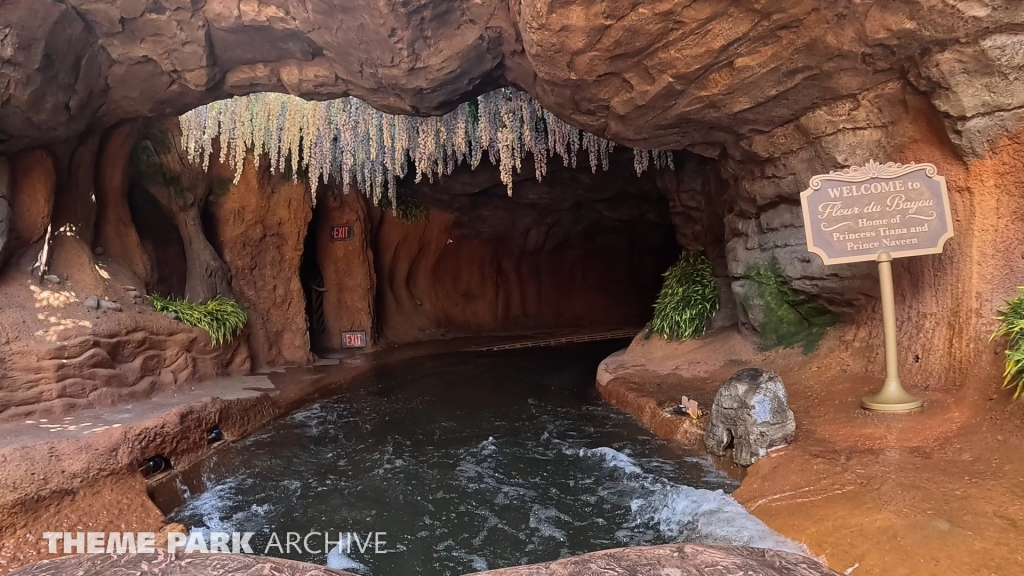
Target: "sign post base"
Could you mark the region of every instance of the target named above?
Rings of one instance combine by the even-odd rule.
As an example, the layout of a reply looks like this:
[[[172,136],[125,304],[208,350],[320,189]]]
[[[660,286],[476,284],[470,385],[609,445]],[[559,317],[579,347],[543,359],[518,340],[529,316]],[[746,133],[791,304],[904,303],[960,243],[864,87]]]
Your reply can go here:
[[[898,373],[897,337],[894,290],[891,261],[892,257],[888,251],[881,251],[876,258],[879,270],[886,372],[886,377],[882,388],[877,394],[862,399],[863,408],[874,411],[887,412],[902,412],[920,408],[923,404],[923,400],[911,396],[901,385]]]
[[[898,381],[894,382],[887,381],[880,392],[872,396],[869,396],[862,399],[862,407],[868,410],[882,412],[903,412],[913,410],[923,406],[923,400],[916,398],[905,391]]]

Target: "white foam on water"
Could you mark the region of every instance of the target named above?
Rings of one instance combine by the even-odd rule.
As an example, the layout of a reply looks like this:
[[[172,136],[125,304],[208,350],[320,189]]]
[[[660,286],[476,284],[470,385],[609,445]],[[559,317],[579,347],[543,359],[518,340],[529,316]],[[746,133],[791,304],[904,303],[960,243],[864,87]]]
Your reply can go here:
[[[571,522],[571,518],[553,508],[548,508],[534,505],[530,513],[529,526],[541,537],[553,538],[565,542],[567,539],[566,533],[554,525],[553,520],[560,520],[566,522]]]
[[[783,537],[750,513],[732,497],[719,490],[707,490],[676,484],[643,472],[632,458],[611,448],[605,447],[591,450],[580,449],[580,456],[602,459],[608,467],[617,469],[630,476],[631,483],[638,495],[630,503],[633,524],[655,526],[665,538],[678,541],[690,541],[713,544],[739,545],[780,550],[810,556],[808,549],[803,545]]]
[[[489,568],[487,561],[482,556],[475,554],[457,553],[455,556],[461,560],[469,563],[473,567],[474,571],[480,572],[487,571]]]
[[[478,447],[479,450],[482,455],[490,455],[495,453],[498,449],[497,442],[492,435],[488,440],[482,442]]]
[[[338,570],[359,571],[357,572],[369,574],[369,570],[365,565],[351,558],[344,553],[341,548],[340,543],[327,554],[326,564],[327,568]]]
[[[236,479],[229,479],[212,486],[205,491],[187,500],[184,506],[177,510],[176,514],[201,518],[203,526],[196,526],[193,531],[207,532],[212,531],[221,531],[225,532],[255,530],[265,525],[265,518],[273,514],[274,507],[270,503],[254,504],[247,509],[236,511],[241,487]]]
[[[579,456],[586,458],[591,458],[601,460],[608,466],[621,469],[625,474],[640,474],[643,472],[631,457],[610,447],[600,447],[595,449],[591,449],[583,448],[578,451]]]
[[[226,481],[210,487],[205,491],[194,497],[188,499],[183,507],[176,512],[180,514],[200,517],[205,527],[210,530],[217,531],[230,531],[232,526],[222,519],[231,515],[229,511],[237,500],[234,492],[235,486],[234,482]]]
[[[326,416],[322,406],[319,402],[295,412],[286,418],[288,420],[300,423],[310,427],[316,430],[319,425],[323,424],[323,417]]]

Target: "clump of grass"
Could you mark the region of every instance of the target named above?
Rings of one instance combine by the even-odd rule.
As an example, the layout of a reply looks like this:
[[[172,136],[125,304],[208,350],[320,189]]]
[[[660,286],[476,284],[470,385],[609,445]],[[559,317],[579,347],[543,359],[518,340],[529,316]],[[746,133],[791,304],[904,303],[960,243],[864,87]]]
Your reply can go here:
[[[429,214],[429,208],[414,196],[399,193],[397,197],[397,207],[393,208],[390,197],[386,196],[382,197],[379,205],[381,209],[392,212],[398,219],[405,223],[410,224],[426,220]]]
[[[789,348],[799,345],[803,346],[803,353],[807,354],[815,350],[828,328],[836,323],[836,315],[820,303],[812,301],[796,292],[783,272],[777,260],[751,266],[745,273],[746,278],[754,282],[763,307],[764,318],[758,323],[751,318],[761,337],[762,349]],[[745,306],[750,310],[754,302],[746,302]]]
[[[698,337],[705,333],[712,318],[720,307],[718,292],[710,261],[704,252],[698,251],[683,254],[679,261],[664,273],[665,280],[656,302],[654,314],[649,330],[669,340],[685,340]]]
[[[246,324],[247,316],[245,309],[234,300],[222,296],[218,296],[205,303],[196,303],[183,299],[172,297],[165,297],[155,294],[150,294],[148,298],[150,302],[158,312],[175,314],[178,320],[185,324],[201,328],[208,332],[214,346],[220,346],[232,340],[240,334]]]
[[[1020,398],[1024,390],[1024,287],[1020,287],[1018,295],[1000,308],[997,318],[1000,324],[990,339],[1007,336],[1007,347],[1005,353],[1004,388],[1015,388],[1014,399]]]

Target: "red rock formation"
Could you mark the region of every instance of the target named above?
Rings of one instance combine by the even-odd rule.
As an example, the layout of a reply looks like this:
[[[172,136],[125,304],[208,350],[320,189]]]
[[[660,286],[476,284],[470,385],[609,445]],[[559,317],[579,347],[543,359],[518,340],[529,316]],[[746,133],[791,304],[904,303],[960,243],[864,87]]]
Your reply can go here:
[[[673,544],[657,546],[624,548],[600,551],[541,564],[500,569],[476,574],[491,576],[589,576],[595,574],[671,574],[675,576],[703,576],[708,575],[737,576],[743,574],[756,574],[760,576],[838,576],[838,574],[812,559],[800,555],[768,549],[749,548],[737,546],[711,546],[696,544]]]
[[[36,284],[27,264],[36,256],[27,253],[16,266],[8,266],[0,280],[0,300],[6,304],[0,322],[0,394],[0,418],[11,418],[38,413],[60,413],[83,407],[114,404],[147,397],[155,392],[179,389],[221,374],[248,373],[250,360],[244,343],[235,342],[220,348],[211,348],[209,338],[203,331],[183,325],[156,312],[145,301],[133,301],[125,287],[136,280],[132,273],[106,258],[94,260],[91,250],[77,236],[57,235],[54,242],[50,273],[60,281]],[[117,303],[121,310],[93,309],[83,304],[90,295]]]
[[[316,262],[322,277],[318,279],[310,278],[310,283],[319,282],[316,286],[308,285],[307,290],[318,291],[319,295],[309,292],[309,298],[321,298],[323,324],[312,331],[311,337],[317,349],[338,349],[342,348],[341,335],[342,331],[366,331],[368,344],[375,342],[375,322],[376,314],[375,301],[377,276],[375,272],[372,248],[372,222],[367,209],[367,199],[354,191],[345,194],[333,187],[320,192],[313,228]],[[332,237],[335,226],[351,226],[352,235],[350,240],[338,240]]]
[[[106,254],[115,259],[134,273],[143,286],[152,282],[152,266],[143,248],[131,216],[127,199],[129,187],[129,162],[136,135],[135,123],[126,123],[107,131],[103,139],[95,173],[97,213],[95,243]]]
[[[736,0],[706,4],[659,1],[638,10],[633,3],[608,0],[581,5],[570,0],[480,1],[387,0],[372,4],[343,0],[240,2],[213,0],[199,3],[98,0],[7,0],[0,12],[0,30],[5,30],[6,97],[0,115],[0,150],[7,151],[76,138],[88,126],[106,126],[126,118],[178,113],[223,96],[273,90],[317,99],[353,95],[387,111],[435,114],[472,95],[504,83],[524,88],[561,118],[618,142],[648,146],[688,147],[712,156],[742,154],[737,141],[783,126],[828,102],[854,97],[895,78],[907,80],[932,98],[964,153],[983,153],[986,142],[1022,120],[1019,25],[1024,23],[1024,8],[1015,0],[924,2],[917,0],[847,3],[794,0],[770,3]]]
[[[408,224],[384,212],[375,228],[374,251],[378,281],[378,313],[381,336],[391,342],[405,342],[457,335],[524,332],[565,328],[588,329],[630,326],[640,327],[648,321],[664,268],[679,252],[672,240],[667,205],[651,175],[638,180],[626,158],[615,156],[611,172],[593,175],[589,168],[554,168],[542,182],[525,177],[518,181],[513,198],[508,198],[493,166],[486,164],[474,171],[464,169],[433,184],[421,183],[410,191],[431,207],[428,220]]]
[[[10,212],[6,241],[0,251],[0,266],[8,259],[43,237],[49,224],[56,185],[56,173],[51,156],[42,150],[34,150],[13,156],[8,162],[8,189],[6,197]]]
[[[311,361],[303,292],[299,272],[305,237],[311,214],[308,185],[303,181],[293,182],[281,176],[272,177],[267,166],[256,169],[250,158],[238,184],[232,184],[221,175],[231,171],[224,165],[215,170],[219,176],[226,191],[214,194],[207,206],[209,236],[230,270],[232,288],[239,301],[248,305],[248,329],[246,335],[254,364],[260,367],[287,364],[305,364]]]

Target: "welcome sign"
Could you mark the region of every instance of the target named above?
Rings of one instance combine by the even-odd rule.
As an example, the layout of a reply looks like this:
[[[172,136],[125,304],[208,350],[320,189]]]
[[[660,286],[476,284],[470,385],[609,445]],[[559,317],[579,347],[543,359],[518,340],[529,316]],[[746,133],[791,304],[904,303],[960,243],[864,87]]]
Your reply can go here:
[[[882,164],[872,161],[865,165],[813,177],[807,190],[800,194],[808,250],[820,256],[826,265],[875,260],[880,252],[888,252],[893,257],[900,257],[941,253],[946,240],[954,236],[946,182],[933,164]]]

